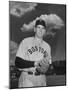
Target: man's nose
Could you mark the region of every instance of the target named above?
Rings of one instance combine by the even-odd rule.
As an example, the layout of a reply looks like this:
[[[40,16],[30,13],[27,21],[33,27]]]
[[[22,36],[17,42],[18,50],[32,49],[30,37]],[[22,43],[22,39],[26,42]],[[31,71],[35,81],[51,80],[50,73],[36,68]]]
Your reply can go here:
[[[42,29],[40,27],[40,32],[42,32]]]

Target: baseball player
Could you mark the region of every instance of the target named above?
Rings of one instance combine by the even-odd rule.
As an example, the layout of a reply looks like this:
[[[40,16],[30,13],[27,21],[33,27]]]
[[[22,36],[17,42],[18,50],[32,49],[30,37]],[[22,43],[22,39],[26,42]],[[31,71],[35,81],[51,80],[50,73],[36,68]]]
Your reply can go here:
[[[20,44],[19,48],[16,55],[15,64],[18,69],[22,71],[22,72],[19,79],[19,87],[31,87],[42,86],[46,86],[46,73],[50,64],[51,64],[51,48],[49,44],[43,40],[43,37],[46,33],[46,24],[43,20],[39,19],[37,20],[36,21],[34,29],[35,35],[34,37],[30,37],[26,38],[23,40],[22,41]]]

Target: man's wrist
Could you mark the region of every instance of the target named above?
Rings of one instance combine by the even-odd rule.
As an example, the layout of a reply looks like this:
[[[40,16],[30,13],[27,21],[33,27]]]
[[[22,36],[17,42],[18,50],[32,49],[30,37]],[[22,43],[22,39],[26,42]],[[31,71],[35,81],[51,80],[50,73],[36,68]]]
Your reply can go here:
[[[37,62],[34,62],[34,63],[35,68],[38,64]]]

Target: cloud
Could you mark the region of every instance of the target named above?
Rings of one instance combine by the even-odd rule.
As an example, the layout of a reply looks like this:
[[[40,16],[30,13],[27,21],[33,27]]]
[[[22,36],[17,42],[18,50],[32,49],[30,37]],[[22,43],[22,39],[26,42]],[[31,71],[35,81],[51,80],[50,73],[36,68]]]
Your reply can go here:
[[[14,65],[15,63],[15,59],[17,50],[19,45],[15,42],[14,41],[10,41],[10,58],[9,63],[10,65]]]
[[[36,3],[28,2],[20,2],[10,1],[9,4],[9,8],[10,14],[11,14],[17,17],[20,17],[26,13],[31,11],[34,10],[37,5]]]
[[[16,42],[12,41],[10,41],[10,53],[12,54],[16,53],[18,46],[18,44]]]
[[[24,33],[24,31],[29,31],[33,30],[33,28],[35,24],[36,20],[41,19],[43,19],[45,21],[47,28],[46,27],[47,31],[47,36],[49,34],[54,35],[56,34],[52,32],[52,29],[59,29],[60,30],[63,25],[64,27],[64,22],[63,21],[58,15],[54,14],[47,14],[49,15],[45,14],[44,15],[40,15],[42,16],[36,18],[36,19],[32,21],[28,24],[23,24],[23,27],[22,25],[21,29]]]

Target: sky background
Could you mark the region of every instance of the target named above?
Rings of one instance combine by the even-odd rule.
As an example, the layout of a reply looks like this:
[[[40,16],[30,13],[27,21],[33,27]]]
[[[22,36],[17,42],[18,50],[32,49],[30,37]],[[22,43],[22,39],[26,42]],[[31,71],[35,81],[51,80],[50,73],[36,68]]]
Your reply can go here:
[[[22,25],[25,23],[27,24],[32,21],[37,17],[41,15],[42,14],[47,14],[54,13],[58,15],[64,22],[65,26],[60,29],[61,30],[56,30],[56,29],[52,31],[56,32],[56,33],[53,37],[50,35],[49,35],[43,39],[46,41],[51,45],[52,53],[52,61],[63,60],[65,60],[66,56],[65,58],[66,49],[65,51],[66,47],[66,6],[65,5],[53,4],[36,3],[29,3],[31,4],[27,3],[27,4],[24,2],[10,2],[9,5],[9,14],[10,18],[9,16],[10,21],[8,22],[10,22],[9,26],[10,38],[10,43],[11,41],[10,46],[10,56],[11,60],[15,60],[14,59],[16,52],[17,49],[19,45],[23,38],[24,39],[26,37],[30,37],[34,35],[34,32],[32,31],[22,32],[21,29]]]

